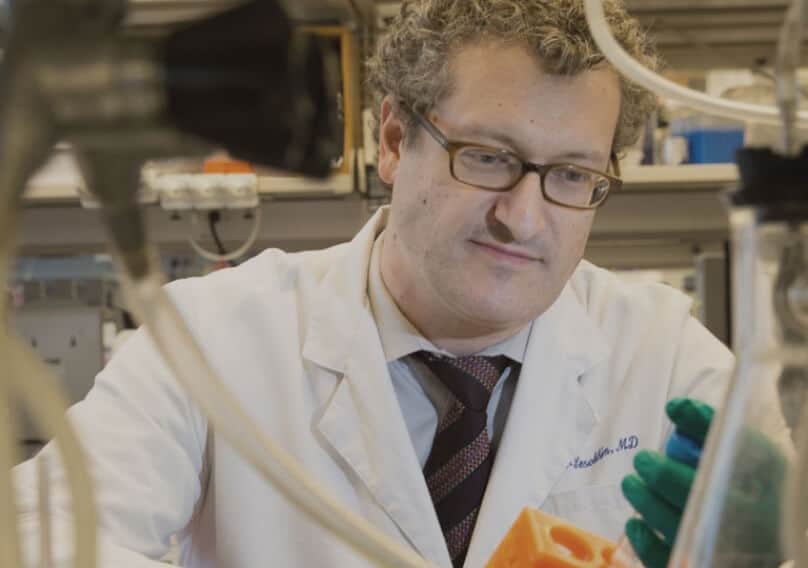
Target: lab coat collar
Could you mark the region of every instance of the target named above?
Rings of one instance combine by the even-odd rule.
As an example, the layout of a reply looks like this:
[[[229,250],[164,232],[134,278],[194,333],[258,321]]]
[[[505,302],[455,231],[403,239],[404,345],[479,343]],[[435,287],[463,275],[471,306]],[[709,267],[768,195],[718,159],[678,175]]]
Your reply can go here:
[[[363,341],[357,341],[345,364],[345,373],[317,425],[318,430],[362,482],[378,504],[395,524],[411,546],[436,566],[450,567],[451,563],[443,536],[419,462],[391,381],[374,320],[368,313],[362,319],[357,337],[363,337]]]
[[[334,260],[319,287],[307,327],[307,335],[304,343],[303,357],[321,366],[343,374],[362,315],[370,311],[367,295],[368,274],[373,246],[376,238],[386,225],[388,216],[388,207],[383,207],[370,219],[352,241],[341,249],[342,258]]]
[[[309,323],[303,353],[305,358],[340,376],[337,388],[326,406],[316,427],[395,524],[411,546],[438,566],[451,566],[443,535],[393,387],[378,332],[367,297],[367,280],[372,248],[376,237],[385,226],[388,213],[385,207],[375,215],[344,250],[344,256],[334,263],[321,285]]]

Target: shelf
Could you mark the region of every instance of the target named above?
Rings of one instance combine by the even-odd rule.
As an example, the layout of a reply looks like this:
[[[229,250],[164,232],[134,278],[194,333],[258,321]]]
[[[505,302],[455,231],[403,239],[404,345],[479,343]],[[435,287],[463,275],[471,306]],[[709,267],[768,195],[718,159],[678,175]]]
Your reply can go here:
[[[663,166],[637,166],[625,168],[623,172],[624,186],[622,192],[655,192],[721,191],[737,183],[738,177],[737,167],[733,164],[706,164],[702,165]],[[26,205],[45,204],[59,202],[77,202],[80,191],[84,190],[85,184],[72,157],[66,151],[57,151],[48,163],[31,181],[24,197]],[[325,180],[315,180],[290,176],[260,176],[259,181],[259,192],[263,197],[304,198],[308,196],[343,195],[353,192],[354,177],[352,171],[344,174],[336,174]]]
[[[662,242],[686,244],[724,241],[729,236],[728,213],[723,194],[738,183],[738,170],[735,164],[692,164],[677,166],[636,166],[623,168],[624,187],[610,195],[606,205],[597,213],[592,233],[592,240],[621,241],[637,243],[656,242],[655,246]]]
[[[649,190],[679,191],[696,190],[721,190],[733,185],[738,182],[738,172],[736,164],[690,164],[675,166],[641,166],[625,167],[622,172],[622,177],[624,181],[624,189],[628,191]]]
[[[79,195],[87,193],[85,182],[72,155],[66,150],[57,150],[46,164],[30,181],[23,197],[23,204],[27,206],[40,206],[60,204],[79,205]],[[265,199],[280,198],[338,197],[354,193],[354,171],[350,169],[345,173],[337,173],[324,180],[281,175],[275,176],[261,175],[258,179],[258,193]]]
[[[722,192],[738,182],[737,167],[732,164],[674,166],[645,166],[624,168],[625,187],[611,196],[605,206],[597,212],[589,247],[616,242],[642,244],[637,250],[645,251],[650,242],[658,248],[662,242],[680,252],[683,259],[694,244],[722,242],[728,238],[728,215]],[[362,199],[353,199],[353,175],[337,175],[326,181],[276,176],[259,176],[259,193],[267,203],[261,208],[268,221],[260,240],[262,245],[289,247],[295,250],[349,239],[371,213],[370,203]],[[31,250],[44,251],[67,248],[101,250],[106,237],[92,212],[80,207],[78,192],[83,182],[69,153],[64,151],[56,154],[46,168],[33,179],[24,200],[22,244]],[[180,243],[186,230],[185,224],[173,222],[171,212],[164,211],[155,205],[146,208],[155,241],[164,244]],[[236,215],[231,215],[234,225],[231,234],[240,234]]]

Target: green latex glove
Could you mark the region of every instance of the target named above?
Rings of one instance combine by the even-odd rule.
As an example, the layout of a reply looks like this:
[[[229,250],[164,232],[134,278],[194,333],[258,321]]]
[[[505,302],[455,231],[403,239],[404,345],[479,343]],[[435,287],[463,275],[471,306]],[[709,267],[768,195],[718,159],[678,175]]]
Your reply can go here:
[[[667,564],[696,471],[695,466],[678,462],[670,457],[654,451],[642,450],[635,455],[634,464],[637,474],[628,475],[622,482],[623,493],[642,518],[629,520],[626,526],[626,535],[635,551],[646,567],[653,568],[664,568]],[[714,414],[713,407],[692,399],[673,399],[665,406],[666,413],[675,425],[677,433],[688,438],[700,446],[704,442]]]
[[[777,448],[759,432],[747,429],[742,432],[739,446],[741,453],[736,459],[736,469],[731,481],[725,507],[734,520],[728,528],[731,533],[718,535],[718,542],[731,543],[727,548],[729,556],[721,558],[719,564],[730,566],[761,566],[776,565],[781,557],[779,543],[779,515],[780,493],[785,473],[785,460]],[[635,456],[634,464],[637,473],[625,477],[622,487],[624,494],[642,518],[629,520],[626,526],[626,535],[643,564],[649,568],[664,568],[667,564],[696,471],[696,464],[685,464],[657,452],[643,450]],[[690,399],[675,399],[666,404],[666,412],[676,427],[676,432],[703,446],[714,412],[709,405]]]

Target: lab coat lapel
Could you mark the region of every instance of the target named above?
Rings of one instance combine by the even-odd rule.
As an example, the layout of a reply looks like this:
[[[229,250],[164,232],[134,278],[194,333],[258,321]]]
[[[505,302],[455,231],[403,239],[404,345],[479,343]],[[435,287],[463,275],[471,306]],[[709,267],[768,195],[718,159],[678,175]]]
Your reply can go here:
[[[581,379],[585,373],[608,355],[609,349],[604,337],[588,316],[569,284],[554,304],[534,322],[512,405],[496,458],[466,561],[466,566],[484,566],[522,509],[527,506],[537,508],[542,504],[577,452],[584,444],[598,421],[598,410],[603,402],[588,393]]]
[[[451,566],[443,537],[426,484],[391,382],[379,336],[367,299],[367,277],[373,242],[386,221],[386,210],[381,210],[346,248],[344,258],[333,265],[318,292],[319,296],[311,316],[303,353],[306,358],[341,377],[335,392],[328,402],[316,427],[344,462],[363,483],[376,502],[393,521],[410,544],[421,554],[439,566]]]

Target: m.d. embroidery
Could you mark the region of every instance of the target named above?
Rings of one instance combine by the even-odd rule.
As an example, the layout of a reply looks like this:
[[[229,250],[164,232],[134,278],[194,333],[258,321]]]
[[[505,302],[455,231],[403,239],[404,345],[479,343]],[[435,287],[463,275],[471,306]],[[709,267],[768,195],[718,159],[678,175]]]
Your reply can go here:
[[[604,446],[595,451],[594,455],[588,459],[582,459],[579,457],[574,458],[567,466],[576,469],[583,469],[591,467],[606,457],[618,453],[636,449],[639,445],[639,438],[635,435],[620,438],[614,447],[610,447]]]

